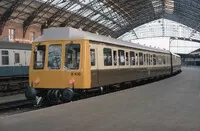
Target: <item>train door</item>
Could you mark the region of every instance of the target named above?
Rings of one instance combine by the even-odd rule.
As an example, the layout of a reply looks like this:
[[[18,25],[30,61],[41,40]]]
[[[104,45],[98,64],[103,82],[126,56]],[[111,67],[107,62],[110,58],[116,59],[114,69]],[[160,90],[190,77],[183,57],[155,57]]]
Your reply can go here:
[[[97,48],[90,48],[90,54],[91,68],[91,86],[94,87],[98,86],[99,82],[99,76],[98,61],[98,52]]]

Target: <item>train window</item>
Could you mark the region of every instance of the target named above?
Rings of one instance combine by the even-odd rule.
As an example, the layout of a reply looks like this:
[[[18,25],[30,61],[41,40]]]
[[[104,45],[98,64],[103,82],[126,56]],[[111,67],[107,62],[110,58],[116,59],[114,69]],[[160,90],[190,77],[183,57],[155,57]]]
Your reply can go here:
[[[157,56],[157,65],[162,65],[162,56],[158,55]]]
[[[135,65],[135,53],[134,52],[130,52],[130,65]]]
[[[60,45],[57,44],[53,44],[55,45],[49,45],[48,50],[48,68],[51,69],[60,69],[61,63],[62,48],[62,45],[58,44]]]
[[[152,55],[148,54],[149,61],[149,65],[151,65],[151,56]]]
[[[113,57],[114,61],[114,66],[118,65],[117,64],[117,52],[115,51],[113,51],[113,55],[114,59]]]
[[[135,64],[138,65],[138,54],[136,52],[135,59]]]
[[[165,66],[166,62],[166,58],[167,57],[163,56],[163,63]]]
[[[127,51],[126,54],[126,65],[129,65],[129,56]]]
[[[153,65],[156,65],[156,56],[157,55],[153,54]]]
[[[4,50],[1,51],[2,59],[2,65],[9,65],[9,55],[8,51]]]
[[[65,64],[64,68],[67,69],[79,69],[80,59],[80,44],[67,44],[65,50]]]
[[[146,64],[147,66],[149,62],[149,58],[147,53],[146,55]]]
[[[146,65],[146,56],[145,53],[143,59],[144,57],[144,65]]]
[[[139,55],[139,64],[142,65],[143,65],[143,53],[140,52]]]
[[[91,66],[95,66],[95,49],[90,49],[90,56],[91,62]]]
[[[44,45],[37,45],[39,46],[35,46],[34,51],[34,69],[43,69],[44,67],[45,54],[46,46]]]
[[[151,54],[150,60],[151,58],[150,62],[152,66],[153,63],[153,57]]]
[[[13,60],[15,60],[15,64],[20,63],[20,57],[19,53],[15,53],[14,55],[15,59]]]
[[[112,66],[112,50],[109,48],[104,48],[103,52],[104,54],[104,66]]]
[[[125,55],[123,50],[118,50],[119,64],[120,65],[125,65]]]

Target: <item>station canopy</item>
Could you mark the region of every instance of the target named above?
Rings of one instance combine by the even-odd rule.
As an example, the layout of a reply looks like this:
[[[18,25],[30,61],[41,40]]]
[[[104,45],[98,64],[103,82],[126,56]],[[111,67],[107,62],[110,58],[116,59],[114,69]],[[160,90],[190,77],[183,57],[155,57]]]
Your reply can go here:
[[[0,0],[0,33],[1,33],[7,21],[12,20],[18,22],[23,23],[23,34],[24,36],[29,26],[34,24],[40,26],[43,30],[43,28],[54,27],[62,27],[69,26],[77,28],[81,28],[83,30],[117,38],[121,36],[127,32],[131,32],[135,39],[142,38],[141,33],[138,34],[136,28],[146,23],[158,20],[160,21],[161,29],[161,36],[165,36],[167,34],[166,30],[169,30],[163,26],[167,23],[163,20],[168,20],[182,24],[182,26],[187,27],[191,30],[187,36],[189,39],[199,33],[200,29],[200,0]]]

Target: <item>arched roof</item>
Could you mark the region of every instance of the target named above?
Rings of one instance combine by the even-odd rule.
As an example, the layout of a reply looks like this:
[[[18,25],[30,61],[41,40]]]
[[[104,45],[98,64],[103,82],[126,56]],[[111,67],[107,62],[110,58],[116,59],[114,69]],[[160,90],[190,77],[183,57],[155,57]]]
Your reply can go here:
[[[157,19],[163,18],[175,21],[183,24],[194,29],[196,31],[200,31],[200,0],[0,0],[0,35],[5,25],[8,20],[12,20],[23,23],[23,30],[25,36],[26,31],[30,25],[34,24],[38,25],[42,28],[59,26],[60,27],[69,26],[92,32],[97,32],[103,35],[109,35],[116,38],[133,29],[141,25]]]

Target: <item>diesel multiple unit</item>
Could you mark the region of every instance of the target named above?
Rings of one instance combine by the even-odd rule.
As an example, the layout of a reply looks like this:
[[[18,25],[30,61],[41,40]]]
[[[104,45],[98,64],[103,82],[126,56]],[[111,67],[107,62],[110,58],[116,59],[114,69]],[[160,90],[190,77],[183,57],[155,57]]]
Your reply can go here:
[[[91,33],[72,28],[50,28],[44,30],[44,34],[34,41],[33,45],[30,64],[29,87],[26,93],[27,98],[35,100],[38,97],[48,100],[55,100],[64,102],[72,99],[75,93],[99,88],[103,89],[104,87],[122,83],[168,75],[172,75],[181,71],[181,60],[179,56],[168,51],[127,42],[112,38]]]

